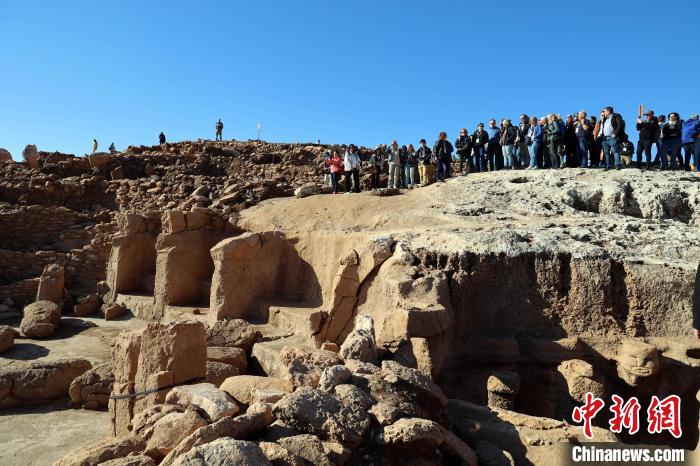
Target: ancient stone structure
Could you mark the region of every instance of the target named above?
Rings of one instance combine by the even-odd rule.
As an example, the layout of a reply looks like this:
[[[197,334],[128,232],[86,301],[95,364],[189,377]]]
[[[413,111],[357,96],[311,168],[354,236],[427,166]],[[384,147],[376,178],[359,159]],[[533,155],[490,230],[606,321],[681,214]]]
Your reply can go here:
[[[553,464],[572,442],[584,441],[570,414],[589,392],[609,402],[612,393],[641,399],[678,393],[683,399],[683,437],[609,434],[607,412],[596,419],[595,440],[655,443],[694,450],[698,441],[698,392],[700,381],[700,346],[690,339],[690,297],[700,253],[700,188],[693,174],[628,171],[613,173],[580,170],[481,173],[414,190],[334,197],[321,184],[323,146],[194,141],[150,147],[130,147],[118,155],[99,153],[83,158],[26,147],[23,162],[0,161],[0,315],[14,328],[0,328],[1,345],[13,363],[0,369],[0,405],[13,406],[69,397],[75,407],[109,411],[112,439],[76,450],[56,464],[122,463],[167,465],[218,459],[278,464],[355,464],[375,462],[438,464]],[[70,361],[50,356],[62,348],[53,338],[90,338],[103,325],[112,332],[111,355],[98,351]],[[38,362],[21,361],[25,345],[34,348]],[[100,309],[108,322],[94,318]]]

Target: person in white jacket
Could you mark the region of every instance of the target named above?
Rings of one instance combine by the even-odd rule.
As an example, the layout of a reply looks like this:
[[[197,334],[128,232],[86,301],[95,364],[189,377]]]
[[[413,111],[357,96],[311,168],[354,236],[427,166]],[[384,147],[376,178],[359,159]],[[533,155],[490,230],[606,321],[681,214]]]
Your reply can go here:
[[[361,165],[361,161],[358,153],[357,148],[354,144],[350,144],[344,155],[345,186],[345,193],[348,194],[351,190],[351,181],[353,186],[351,191],[358,193],[360,192],[359,174]]]
[[[401,166],[400,160],[401,158],[399,145],[395,139],[387,151],[388,171],[389,169],[388,188],[399,188],[401,182],[400,179],[401,178],[400,174]]]

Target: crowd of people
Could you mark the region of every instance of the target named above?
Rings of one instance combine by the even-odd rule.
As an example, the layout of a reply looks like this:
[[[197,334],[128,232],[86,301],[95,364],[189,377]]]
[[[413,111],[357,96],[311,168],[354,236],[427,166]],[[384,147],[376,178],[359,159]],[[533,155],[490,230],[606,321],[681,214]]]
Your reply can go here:
[[[344,193],[360,191],[359,175],[362,168],[370,172],[372,190],[382,187],[410,189],[436,181],[441,182],[451,176],[453,161],[457,166],[459,174],[504,170],[560,169],[569,167],[620,169],[624,166],[635,166],[641,169],[679,169],[697,171],[700,157],[700,120],[696,113],[683,121],[677,112],[657,116],[650,110],[637,118],[636,129],[639,133],[637,148],[629,139],[625,121],[612,107],[605,107],[597,118],[583,111],[563,117],[557,114],[549,114],[544,117],[521,115],[517,127],[507,117],[498,125],[495,119],[489,120],[489,127],[480,122],[472,134],[463,127],[453,145],[443,131],[431,148],[422,138],[417,149],[411,144],[400,146],[395,140],[389,145],[379,145],[365,161],[354,144],[327,151],[325,155],[326,183],[336,193],[340,192],[340,184],[344,176]],[[380,186],[381,174],[387,174],[387,186]],[[652,147],[657,151],[652,161]]]

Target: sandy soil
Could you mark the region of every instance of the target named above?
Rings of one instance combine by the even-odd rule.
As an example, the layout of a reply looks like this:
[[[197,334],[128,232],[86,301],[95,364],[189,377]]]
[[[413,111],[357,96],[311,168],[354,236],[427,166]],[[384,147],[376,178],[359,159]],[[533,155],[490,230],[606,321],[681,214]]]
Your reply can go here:
[[[109,435],[109,417],[108,412],[72,409],[67,399],[33,407],[0,410],[0,465],[49,465],[72,450],[91,444]],[[0,355],[0,364],[25,364],[30,361],[58,359],[68,357],[84,357],[94,364],[109,360],[109,340],[123,330],[140,328],[145,322],[135,318],[109,321],[96,317],[63,317],[59,328],[51,338],[43,340],[35,340],[21,337],[15,340],[14,348]],[[16,328],[20,322],[8,322]]]

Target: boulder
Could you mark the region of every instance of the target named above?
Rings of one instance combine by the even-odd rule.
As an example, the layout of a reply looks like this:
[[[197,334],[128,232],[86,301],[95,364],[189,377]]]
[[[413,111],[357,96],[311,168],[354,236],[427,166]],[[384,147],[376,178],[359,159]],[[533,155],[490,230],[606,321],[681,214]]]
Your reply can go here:
[[[244,374],[247,370],[247,360],[245,351],[241,348],[234,346],[207,346],[207,360],[231,365],[237,368],[240,374]]]
[[[245,414],[234,417],[225,417],[214,423],[200,428],[182,440],[161,462],[161,466],[167,466],[174,463],[179,457],[194,448],[208,443],[222,437],[227,437],[243,439],[253,437],[259,434],[274,421],[269,404],[254,404],[250,406]]]
[[[84,295],[78,298],[77,302],[74,306],[74,316],[79,317],[92,314],[97,312],[100,306],[100,300],[97,294],[92,293],[90,294]]]
[[[256,333],[245,320],[239,319],[228,319],[226,320],[218,320],[212,325],[207,327],[206,331],[207,345],[218,347],[237,347],[242,349],[247,353],[249,353],[255,341]]]
[[[445,429],[439,424],[433,421],[417,418],[406,418],[398,420],[394,423],[384,428],[379,438],[380,443],[392,446],[397,446],[402,448],[422,450],[434,449],[441,445],[445,439]]]
[[[201,427],[207,425],[207,422],[198,415],[196,411],[189,410],[183,413],[177,412],[169,413],[158,420],[153,426],[152,432],[146,446],[145,453],[150,456],[158,459],[163,458],[185,438]]]
[[[394,361],[382,361],[382,368],[381,373],[385,381],[399,388],[414,394],[419,405],[425,409],[441,411],[447,404],[447,399],[443,392],[430,378],[419,370],[405,367]]]
[[[344,384],[351,378],[351,371],[343,365],[333,365],[335,366],[326,367],[323,371],[320,378],[318,388],[323,391],[332,392],[337,385]]]
[[[276,443],[270,442],[259,442],[258,445],[271,463],[275,466],[307,466],[308,464],[304,459],[288,451],[287,449]]]
[[[156,464],[152,458],[148,456],[139,454],[130,454],[132,455],[122,458],[118,458],[101,463],[100,462],[100,466],[155,466]]]
[[[11,161],[12,161],[12,157],[10,152],[3,148],[0,148],[0,162]]]
[[[107,304],[103,305],[102,310],[103,315],[105,320],[113,320],[126,314],[127,313],[127,309],[124,305],[115,303],[110,303],[112,304]]]
[[[228,378],[239,375],[241,371],[232,365],[208,360],[206,363],[206,376],[205,381],[218,387]]]
[[[128,456],[123,458],[118,458],[101,463],[100,462],[100,466],[155,466],[156,464],[152,458],[148,456],[140,454],[132,454]]]
[[[294,190],[294,195],[298,198],[302,198],[318,194],[321,192],[322,187],[316,183],[311,182],[305,184]]]
[[[266,388],[254,388],[250,390],[251,403],[267,403],[274,404],[287,394],[287,392],[271,387]]]
[[[19,335],[12,327],[5,325],[0,325],[0,353],[6,351],[14,346],[14,338]]]
[[[336,466],[330,460],[325,452],[323,443],[315,435],[305,434],[282,438],[277,443],[289,452],[316,466]]]
[[[352,359],[367,363],[376,364],[377,360],[376,347],[374,338],[366,329],[354,329],[347,337],[340,347],[339,355],[343,360]]]
[[[68,358],[49,361],[36,361],[26,364],[0,366],[0,406],[32,405],[67,396],[71,382],[76,378],[91,368],[90,362],[80,358]]]
[[[372,405],[377,402],[369,395],[359,388],[351,384],[341,384],[334,387],[336,399],[337,397],[344,405],[355,405],[359,406],[368,411]]]
[[[330,440],[350,445],[357,445],[361,440],[365,431],[370,426],[370,418],[361,406],[345,405],[333,396],[319,390],[303,387],[283,398],[274,405],[273,412],[274,416],[289,426],[303,433],[315,434],[324,440]]]
[[[186,453],[180,457],[172,464],[178,466],[228,466],[232,465],[241,466],[271,466],[270,462],[259,447],[254,443],[246,441],[237,440],[227,437],[218,439],[195,448]]]
[[[254,389],[267,389],[271,388],[288,393],[292,393],[292,386],[290,382],[284,379],[269,377],[246,375],[242,375],[229,378],[222,383],[219,388],[227,393],[231,396],[238,402],[244,404],[250,404],[252,400],[251,391]]]
[[[123,458],[132,453],[140,453],[145,448],[145,444],[141,440],[131,437],[124,437],[120,438],[109,438],[95,444],[75,450],[71,452],[59,460],[54,462],[52,466],[89,466],[101,464],[114,459]]]
[[[106,364],[102,364],[96,366],[77,377],[71,383],[68,392],[73,406],[80,407],[84,409],[91,409],[106,408],[108,404],[110,394],[112,390],[114,382],[114,374],[110,365]]]
[[[24,147],[22,154],[24,159],[29,165],[33,169],[39,169],[38,155],[38,151],[36,145],[30,144]]]
[[[218,389],[215,385],[207,383],[200,383],[193,385],[185,385],[176,387],[169,392],[165,399],[166,403],[186,407],[190,406],[202,411],[206,414],[210,422],[214,422],[226,416],[235,416],[239,411],[238,406],[231,399],[226,392]]]
[[[24,308],[24,315],[20,325],[20,332],[25,336],[29,338],[43,338],[52,335],[58,325],[61,315],[60,309],[58,305],[51,301],[38,301],[29,305]]]
[[[64,268],[58,264],[49,264],[45,266],[40,278],[36,297],[36,301],[50,301],[60,305],[64,290]]]

